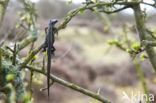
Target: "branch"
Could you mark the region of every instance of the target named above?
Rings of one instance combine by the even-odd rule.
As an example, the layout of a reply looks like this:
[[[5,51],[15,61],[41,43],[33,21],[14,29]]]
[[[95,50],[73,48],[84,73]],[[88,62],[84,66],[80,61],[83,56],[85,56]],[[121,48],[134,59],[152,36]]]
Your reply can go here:
[[[2,70],[2,57],[1,46],[0,48],[0,74]]]
[[[135,66],[140,80],[142,85],[142,87],[144,91],[144,92],[147,96],[149,99],[149,90],[148,92],[147,84],[145,80],[144,74],[140,64],[138,60],[134,59],[133,63],[134,63]],[[150,101],[148,99],[146,103],[150,103]]]
[[[144,2],[140,2],[143,4],[151,6],[154,8],[156,8],[156,3],[152,4]]]
[[[126,1],[122,1],[120,2],[101,2],[95,3],[91,5],[87,6],[90,8],[100,6],[107,6],[118,5],[116,4],[121,5],[130,5],[128,6],[132,5],[136,5],[142,2],[136,1],[132,1],[128,2]]]
[[[33,42],[37,40],[37,35],[36,37],[32,36],[32,34],[29,36],[21,42],[20,41],[19,47],[16,52],[16,54],[21,50]]]
[[[62,23],[62,24],[59,25],[58,30],[63,29],[65,28],[67,24],[72,18],[73,17],[77,14],[78,14],[79,11],[83,11],[84,10],[89,9],[89,10],[95,7],[102,6],[109,6],[117,4],[122,5],[126,5],[125,8],[122,9],[124,9],[130,7],[132,5],[136,5],[142,2],[133,1],[129,2],[124,2],[126,1],[122,2],[100,2],[96,3],[83,6],[79,8],[73,10],[69,12],[67,17],[66,17]],[[122,11],[120,9],[116,11],[114,12]]]
[[[128,8],[130,8],[130,6],[128,5],[126,6],[125,6],[122,8],[111,11],[107,11],[102,9],[103,10],[99,10],[99,12],[104,12],[108,14],[119,12]]]
[[[88,96],[98,100],[102,102],[103,103],[112,103],[110,101],[97,94],[90,91],[82,88],[72,83],[70,83],[59,78],[51,74],[50,73],[50,77],[53,81],[65,86],[79,92],[84,94]],[[47,73],[32,66],[27,66],[25,67],[29,69],[29,70],[37,72],[42,74],[47,75]]]
[[[67,17],[66,17],[62,23],[62,24],[59,25],[58,30],[63,29],[65,28],[67,24],[72,18],[73,17],[77,14],[78,14],[79,11],[87,9],[87,6],[82,6],[82,7],[75,9],[69,12]]]
[[[2,27],[4,19],[6,12],[9,1],[10,0],[6,0],[4,1],[0,1],[1,9],[2,9],[1,13],[0,22],[0,29]]]
[[[43,48],[44,44],[40,45],[37,49],[33,50],[30,54],[24,61],[24,62],[21,63],[19,67],[21,69],[28,64],[35,55]]]
[[[145,23],[144,18],[144,16],[141,10],[140,5],[139,3],[138,5],[137,5],[133,7],[135,15],[136,25],[139,35],[140,41],[146,40],[151,41],[152,41],[152,38],[148,38],[150,37],[150,34],[148,33],[144,23]],[[154,70],[156,71],[156,54],[154,50],[155,49],[149,46],[146,46],[146,51],[148,55],[150,61],[152,65]]]
[[[50,77],[53,81],[65,86],[79,92],[91,97],[96,99],[102,102],[103,103],[112,103],[110,101],[97,94],[90,91],[82,88],[72,83],[70,83],[59,78],[51,74]],[[38,69],[32,66],[24,66],[24,67],[29,69],[29,70],[37,72],[45,75],[46,77],[47,73],[46,72],[40,69]],[[10,54],[5,50],[3,48],[2,51],[3,56],[9,57]],[[22,63],[21,62],[17,57],[16,60],[18,63]]]
[[[149,47],[150,46],[154,46],[152,47],[156,46],[156,42],[155,41],[151,41],[143,40],[142,43],[144,45]]]

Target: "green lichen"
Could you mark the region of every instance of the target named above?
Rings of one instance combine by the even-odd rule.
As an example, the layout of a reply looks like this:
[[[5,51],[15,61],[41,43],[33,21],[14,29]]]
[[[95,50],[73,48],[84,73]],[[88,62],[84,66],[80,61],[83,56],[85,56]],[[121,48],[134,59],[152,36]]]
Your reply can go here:
[[[21,73],[17,67],[11,64],[11,62],[2,61],[3,70],[2,71],[0,75],[1,75],[0,78],[0,85],[1,87],[5,87],[9,82],[10,84],[10,81],[6,80],[6,77],[11,74],[12,75],[14,75],[14,77],[12,81],[11,82],[14,87],[16,92],[16,96],[17,100],[21,98],[21,96],[24,92],[23,82],[21,76],[21,74],[19,73]],[[10,92],[5,93],[9,95]]]

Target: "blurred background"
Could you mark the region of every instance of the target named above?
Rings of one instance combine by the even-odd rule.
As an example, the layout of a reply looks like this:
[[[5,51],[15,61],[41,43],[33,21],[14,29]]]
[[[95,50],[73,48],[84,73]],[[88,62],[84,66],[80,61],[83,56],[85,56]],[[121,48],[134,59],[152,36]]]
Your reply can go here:
[[[56,49],[55,56],[55,60],[52,64],[52,68],[51,73],[65,80],[76,84],[77,85],[90,90],[97,93],[100,89],[100,94],[104,97],[109,99],[115,103],[131,103],[128,101],[122,101],[123,91],[130,95],[132,91],[135,93],[143,93],[142,87],[138,77],[136,69],[128,53],[122,51],[114,46],[107,45],[107,40],[112,40],[122,35],[125,24],[129,26],[130,34],[134,39],[138,40],[137,32],[135,29],[135,22],[133,12],[132,10],[126,10],[122,12],[116,14],[106,15],[99,15],[87,10],[83,14],[79,14],[70,21],[66,28],[60,31],[58,36],[56,36],[56,40],[55,45]],[[44,42],[45,34],[44,29],[48,24],[50,19],[54,18],[59,20],[58,26],[67,15],[69,11],[83,5],[79,3],[84,1],[73,0],[72,4],[69,5],[70,1],[58,0],[31,0],[34,2],[38,16],[37,25],[40,35],[38,40],[35,44],[36,46]],[[50,91],[50,101],[48,101],[47,96],[47,91],[40,92],[40,88],[46,87],[46,78],[42,78],[42,76],[39,76],[40,79],[43,80],[45,85],[38,85],[34,83],[33,86],[35,87],[34,98],[35,103],[98,103],[97,101],[91,98],[65,87],[58,84],[54,84]],[[18,18],[17,12],[23,10],[21,4],[15,0],[11,0],[4,20],[4,24],[1,30],[0,37],[2,38],[8,35],[6,38],[8,42],[14,42],[14,39],[19,30],[16,29],[14,25],[18,22]],[[154,82],[156,79],[156,77],[150,64],[147,59],[141,62],[141,63],[145,78],[148,85],[149,92],[156,96],[156,85]],[[148,15],[149,19],[146,25],[151,28],[155,28],[156,22],[156,15],[155,11],[148,7],[145,8],[149,11]],[[28,47],[21,52],[20,56],[23,57],[27,55]],[[37,62],[41,61],[44,54],[40,53]],[[108,28],[108,24],[110,24],[115,32],[110,31]],[[27,34],[19,37],[17,41],[21,41]],[[29,74],[25,75],[29,77]],[[156,103],[156,101],[152,102]]]

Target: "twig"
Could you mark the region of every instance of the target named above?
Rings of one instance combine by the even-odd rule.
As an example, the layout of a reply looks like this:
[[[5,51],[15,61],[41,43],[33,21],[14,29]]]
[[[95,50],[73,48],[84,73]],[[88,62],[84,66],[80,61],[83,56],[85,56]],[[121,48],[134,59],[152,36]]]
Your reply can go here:
[[[48,89],[48,87],[44,87],[46,88],[42,88],[39,90],[43,91]],[[51,83],[50,84],[50,88],[54,83],[53,79]]]
[[[107,11],[103,9],[102,10],[98,10],[99,12],[103,12],[109,14],[119,12],[128,8],[130,8],[130,6],[128,5],[126,6],[125,6],[122,8],[111,11]]]
[[[147,5],[154,7],[155,9],[156,7],[156,3],[152,4],[144,2],[141,3]]]
[[[142,43],[142,45],[144,45],[148,47],[151,46],[155,47],[156,45],[156,41],[151,41],[143,40]]]

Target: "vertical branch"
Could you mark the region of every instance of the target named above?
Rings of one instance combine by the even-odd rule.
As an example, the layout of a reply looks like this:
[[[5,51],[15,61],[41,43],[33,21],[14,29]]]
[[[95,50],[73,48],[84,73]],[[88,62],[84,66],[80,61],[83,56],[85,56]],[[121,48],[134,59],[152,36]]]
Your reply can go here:
[[[135,59],[133,62],[137,70],[138,75],[142,85],[144,92],[147,96],[149,98],[149,93],[147,87],[144,77],[144,75],[141,67],[138,61],[138,60]],[[150,103],[149,99],[148,100],[145,102]]]
[[[29,52],[30,54],[33,49],[34,47],[34,42],[32,42]]]
[[[16,44],[15,42],[13,54],[12,65],[15,65],[16,59]]]
[[[33,94],[33,90],[34,92],[32,85],[34,84],[32,84],[34,72],[33,70],[29,71],[31,72],[30,77],[29,85],[30,89],[30,101],[33,97],[32,96]],[[34,41],[31,45],[31,47],[29,52],[30,54],[33,49],[34,43]],[[34,58],[32,59],[30,64],[32,65],[32,64],[34,60]]]
[[[0,5],[2,10],[1,14],[0,23],[0,29],[2,27],[4,18],[6,11],[9,1],[10,0],[6,0],[0,3],[2,4]]]
[[[3,53],[4,55],[2,48],[0,46],[0,87],[4,85],[4,81],[5,79],[3,70],[2,57]]]
[[[45,56],[43,57],[42,66],[42,71],[45,71]]]
[[[140,40],[140,41],[147,40],[152,41],[152,37],[150,37],[150,35],[146,30],[145,24],[143,23],[145,23],[144,16],[143,12],[141,11],[140,4],[136,5],[132,8],[134,8],[135,18],[137,30],[139,34]],[[148,55],[150,61],[156,73],[156,54],[153,48],[149,46],[146,46],[146,51]]]
[[[142,87],[144,92],[147,96],[148,97],[149,97],[149,93],[147,88],[146,81],[145,81],[143,72],[140,64],[138,59],[137,58],[133,59],[134,57],[133,56],[135,55],[131,54],[130,55],[130,56],[133,61],[133,63],[136,68],[139,78],[141,82]],[[128,37],[128,34],[126,30],[127,29],[126,26],[126,24],[123,28],[123,32],[124,36],[125,39],[124,39],[129,50],[130,48],[131,50],[131,45],[130,41]],[[150,103],[149,99],[147,102],[148,103]]]
[[[2,70],[2,58],[1,47],[0,49],[0,74]]]
[[[31,70],[30,79],[29,85],[30,87],[30,99],[32,99],[33,92],[32,83],[34,73],[35,72]]]

